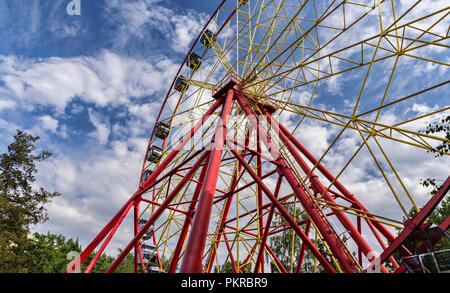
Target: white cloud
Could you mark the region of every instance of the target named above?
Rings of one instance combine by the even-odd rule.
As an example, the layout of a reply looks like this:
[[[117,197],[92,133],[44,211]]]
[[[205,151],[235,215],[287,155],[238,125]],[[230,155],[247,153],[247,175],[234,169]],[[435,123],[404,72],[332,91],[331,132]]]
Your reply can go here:
[[[13,109],[16,105],[16,103],[14,101],[10,100],[0,100],[0,112],[1,112],[6,109]]]
[[[54,133],[56,133],[58,126],[59,123],[58,120],[57,120],[52,117],[48,115],[46,115],[39,118],[39,119],[43,128],[46,130],[48,130]]]
[[[0,56],[0,70],[2,74],[0,78],[9,92],[10,97],[23,104],[40,105],[55,107],[58,112],[62,113],[70,101],[77,99],[102,107],[110,105],[115,106],[127,103],[132,97],[141,98],[166,89],[174,73],[175,67],[170,59],[163,57],[155,58],[155,63],[149,63],[143,60],[124,57],[104,50],[98,57],[84,57],[64,58],[54,57],[43,59],[35,59],[25,60],[13,57]]]
[[[109,138],[110,130],[109,123],[107,122],[101,122],[100,119],[99,115],[95,113],[90,109],[89,112],[89,118],[91,122],[94,126],[96,130],[89,135],[95,138],[96,138],[99,143],[103,145],[107,143]]]
[[[64,147],[56,146],[53,151],[54,157],[40,164],[40,171],[38,175],[38,182],[48,190],[56,190],[61,193],[60,197],[55,198],[47,207],[50,220],[43,224],[35,227],[35,231],[58,233],[79,237],[82,245],[86,246],[114,214],[131,196],[137,188],[138,176],[143,153],[146,147],[141,140],[135,138],[125,142],[113,141],[108,148],[95,144],[73,150],[69,152]],[[112,255],[116,254],[116,249],[120,247],[131,238],[131,233],[118,232],[119,237],[115,237],[107,252]],[[124,227],[131,227],[126,220]]]
[[[208,16],[202,13],[199,13],[193,10],[188,10],[180,12],[176,12],[159,4],[162,1],[146,0],[142,0],[124,3],[121,1],[113,0],[115,1],[108,1],[106,7],[107,11],[116,12],[110,21],[120,23],[120,30],[116,33],[117,37],[116,42],[118,46],[124,47],[132,37],[136,37],[140,39],[146,37],[151,29],[158,31],[162,34],[163,42],[168,39],[170,48],[179,53],[186,53],[192,41],[201,31]]]

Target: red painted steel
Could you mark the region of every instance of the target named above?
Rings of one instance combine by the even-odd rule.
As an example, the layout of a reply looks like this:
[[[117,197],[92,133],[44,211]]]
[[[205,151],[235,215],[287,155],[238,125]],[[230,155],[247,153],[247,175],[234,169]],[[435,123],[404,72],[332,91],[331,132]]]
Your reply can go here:
[[[197,185],[193,195],[192,200],[188,209],[188,212],[185,219],[182,230],[181,230],[179,238],[172,257],[172,261],[168,271],[170,273],[174,273],[176,269],[185,239],[187,235],[189,227],[192,223],[192,217],[194,213],[197,203],[200,192],[203,185],[203,182],[206,175],[208,165],[204,164],[201,171],[199,179],[200,181]],[[209,154],[208,156],[205,160],[209,160]]]
[[[142,237],[146,231],[150,228],[164,211],[167,207],[178,194],[188,181],[190,177],[192,177],[201,165],[204,159],[207,157],[208,153],[204,152],[197,162],[193,166],[187,173],[185,178],[182,179],[166,198],[158,209],[153,213],[148,221],[134,237],[131,241],[117,258],[106,272],[114,272],[115,268],[117,267],[130,251]]]
[[[219,123],[214,136],[214,147],[211,152],[206,176],[200,194],[197,210],[194,216],[191,232],[189,236],[181,267],[180,272],[185,273],[198,273],[202,272],[202,263],[203,251],[208,231],[211,212],[219,171],[220,165],[222,158],[222,153],[225,143],[227,123],[233,101],[234,91],[230,89],[227,94],[223,107]]]
[[[87,267],[85,271],[85,273],[90,273],[100,257],[103,253],[112,238],[122,222],[128,212],[133,205],[129,205],[124,213],[117,222],[112,230],[108,236],[105,240],[100,248],[90,263]]]
[[[422,224],[447,193],[450,188],[450,175],[444,183],[440,189],[427,203],[419,212],[416,216],[409,220],[407,222],[404,228],[391,244],[389,245],[373,263],[382,264],[394,251],[398,249],[407,238],[410,235]]]
[[[296,269],[296,273],[300,273],[302,267],[303,261],[304,256],[306,248],[306,244],[304,243],[302,243],[300,250],[299,258],[298,261]],[[311,221],[309,220],[307,220],[305,230],[305,234],[308,235],[311,227]]]
[[[275,210],[275,206],[276,205],[272,204],[268,215],[267,220],[264,231],[263,237],[261,241],[259,255],[258,253],[257,261],[255,265],[254,273],[258,273],[259,271],[260,266],[264,263],[264,258],[263,258],[266,245],[266,243],[269,232],[270,226],[271,228],[272,218]],[[282,176],[279,176],[276,184],[274,196],[277,200],[281,186],[282,180]],[[262,192],[261,188],[258,189]],[[261,212],[261,206],[259,209],[260,209]]]
[[[324,239],[339,262],[345,272],[357,272],[358,270],[357,265],[344,250],[344,247],[333,231],[328,223],[326,223],[326,218],[320,214],[320,210],[315,203],[303,190],[299,182],[285,162],[283,158],[277,149],[276,146],[267,139],[268,135],[255,121],[257,119],[255,114],[247,104],[244,97],[239,94],[236,94],[236,99],[239,103],[239,104],[250,120],[250,123],[260,131],[263,141],[266,145],[267,149],[271,152],[275,159],[280,165],[280,174],[283,174],[289,184],[304,208],[315,224]]]
[[[311,169],[292,145],[288,137],[294,137],[284,127],[284,131],[281,131],[281,125],[271,114],[263,110],[264,113],[268,118],[275,132],[279,137],[301,168],[306,175],[307,173],[313,189],[323,197],[327,202],[335,203],[333,198]],[[369,245],[358,230],[352,223],[345,213],[340,211],[335,210],[333,213],[338,219],[349,233],[350,237],[354,240],[358,247],[368,259],[368,261],[373,261],[376,257],[373,253],[373,249]],[[383,272],[388,272],[386,268],[383,265],[381,268]]]
[[[225,200],[222,217],[220,221],[216,230],[218,231],[217,240],[215,247],[211,252],[209,256],[207,264],[208,264],[207,269],[208,272],[211,272],[213,263],[216,256],[217,250],[218,245],[225,228],[225,222],[228,216],[228,214],[231,204],[233,196],[237,191],[238,193],[240,189],[236,189],[237,184],[242,176],[241,169],[242,171],[242,165],[239,163],[236,172],[233,174],[231,187],[229,192],[222,197],[224,198],[217,199],[214,204],[221,200]],[[247,128],[247,134],[244,145],[248,147],[249,141],[251,134],[251,130]],[[240,152],[243,154],[246,152],[246,148]],[[228,136],[226,137],[227,141],[228,141]]]
[[[247,163],[234,148],[230,150],[236,157],[255,181],[257,181],[263,191],[269,199],[275,206],[286,220],[292,228],[307,245],[314,255],[324,267],[328,272],[334,272],[334,269],[332,267],[310,240],[304,233],[294,220],[270,191],[267,187]]]
[[[354,196],[353,194],[346,189],[344,185],[331,174],[305,147],[286,129],[283,125],[279,124],[280,131],[287,137],[288,137],[292,144],[316,167],[330,182],[334,182],[333,184],[342,194],[344,196],[354,203],[355,206],[365,212],[369,212]],[[390,243],[395,237],[387,228],[377,221],[371,220],[371,222],[383,235]],[[371,215],[366,214],[365,216],[372,219]]]

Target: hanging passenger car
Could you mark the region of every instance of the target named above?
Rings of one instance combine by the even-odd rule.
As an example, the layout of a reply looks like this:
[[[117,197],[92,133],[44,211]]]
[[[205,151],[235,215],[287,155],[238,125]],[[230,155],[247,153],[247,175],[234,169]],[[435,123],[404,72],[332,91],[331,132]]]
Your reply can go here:
[[[211,46],[215,43],[216,37],[216,36],[213,32],[208,29],[204,30],[206,31],[203,31],[200,41],[204,46],[208,48],[213,47]]]
[[[142,182],[140,183],[144,184],[150,176],[151,175],[153,171],[148,169],[147,169],[143,171],[142,178]]]
[[[239,0],[238,8],[239,8],[247,4],[248,2],[248,0]]]
[[[142,251],[142,255],[146,266],[158,265],[157,258],[157,252],[154,246],[143,244],[145,245],[141,245]],[[139,265],[141,265],[141,258],[139,258]]]
[[[183,93],[188,89],[189,85],[185,77],[181,76],[180,76],[176,79],[175,83],[174,88],[181,93]]]
[[[413,252],[413,255],[404,257],[402,258],[402,262],[408,272],[413,273],[450,273],[450,249],[449,245],[450,241],[450,235],[446,230],[436,225],[432,224],[424,230],[420,230],[416,231],[405,241],[404,245]]]
[[[147,160],[153,163],[157,164],[160,160],[163,154],[163,150],[160,148],[156,146],[151,146],[148,152],[148,155]]]
[[[169,125],[161,121],[156,124],[156,131],[155,135],[157,138],[164,139],[168,136],[170,129]]]
[[[192,52],[193,53],[190,53],[187,59],[186,64],[186,65],[194,71],[196,71],[201,64],[201,57],[196,54]]]
[[[146,241],[152,238],[154,230],[154,226],[152,224],[144,234],[142,238],[142,241]],[[143,230],[142,229],[145,225],[147,222],[147,220],[141,219],[139,219],[139,230]]]

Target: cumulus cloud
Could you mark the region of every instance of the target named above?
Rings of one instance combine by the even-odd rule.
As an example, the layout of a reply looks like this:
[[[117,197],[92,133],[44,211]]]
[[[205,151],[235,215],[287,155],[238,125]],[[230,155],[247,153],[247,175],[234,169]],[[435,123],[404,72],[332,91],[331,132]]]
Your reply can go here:
[[[77,235],[84,245],[93,237],[135,191],[144,154],[147,146],[149,131],[161,106],[161,99],[170,85],[179,64],[165,55],[152,54],[150,58],[126,57],[111,48],[90,56],[31,58],[12,56],[0,56],[0,114],[12,109],[18,109],[26,114],[32,113],[49,136],[45,137],[52,146],[53,157],[41,165],[41,172],[38,179],[47,189],[60,191],[63,195],[48,205],[50,221],[37,228],[39,231]],[[191,10],[177,11],[162,6],[161,1],[140,0],[136,1],[122,1],[114,0],[106,2],[106,11],[112,23],[120,24],[112,43],[124,49],[136,39],[146,40],[148,29],[163,36],[158,44],[179,53],[186,52],[193,39],[199,32],[205,20],[205,16]],[[373,212],[398,218],[402,215],[393,195],[365,145],[341,175],[339,179],[364,204]],[[420,204],[427,200],[426,191],[418,185],[418,180],[425,177],[438,176],[448,171],[448,160],[434,160],[424,150],[380,138],[380,142],[407,187]],[[355,96],[348,94],[349,89],[343,85],[353,82],[355,79],[330,78],[325,81],[326,91],[314,90],[305,86],[292,93],[291,102],[307,106],[315,92],[312,106],[333,112],[340,102],[346,110],[355,108]],[[324,153],[341,128],[308,117],[295,132],[295,136],[318,158]],[[322,161],[333,174],[339,174],[363,141],[357,131],[347,129]],[[400,111],[383,111],[378,122],[392,124],[404,120],[407,114],[422,115],[441,108],[430,101],[422,102],[418,101],[408,107],[402,105]],[[71,130],[64,124],[69,117],[80,117],[86,114],[80,123],[90,124],[89,130],[78,129],[81,139],[74,141],[67,133]],[[340,38],[323,51],[342,47],[358,38],[376,33],[377,27],[368,26],[357,34]],[[369,142],[384,171],[394,183],[395,175],[371,137]],[[295,129],[302,115],[285,112],[278,119],[291,130]],[[123,229],[114,240],[113,247],[121,246],[132,237],[131,225],[124,223]],[[322,98],[331,91],[338,92],[343,96],[342,100],[326,104]],[[0,129],[14,129],[20,126],[0,118]],[[51,134],[58,134],[68,139],[60,144],[53,142]],[[395,90],[402,97],[408,84],[406,82]],[[393,185],[403,200],[406,196],[397,182]],[[45,115],[39,111],[42,106],[53,110],[52,115]],[[409,129],[416,130],[423,126],[418,123],[408,123]],[[63,27],[59,32],[72,36],[75,32]],[[290,192],[289,186],[283,185],[283,194]],[[333,70],[343,69],[343,65],[336,63]],[[360,83],[352,83],[350,87],[360,89]],[[267,178],[266,182],[270,187],[276,183]],[[6,141],[6,134],[0,130],[1,139]],[[217,70],[213,73],[221,77],[223,72]],[[434,66],[424,69],[428,72],[434,71]],[[371,15],[372,19],[377,19],[377,15]],[[355,77],[361,82],[362,77]]]
[[[0,78],[11,97],[13,97],[19,102],[53,107],[60,112],[64,111],[69,102],[77,98],[83,101],[102,107],[110,105],[115,106],[127,103],[132,97],[139,98],[151,95],[166,88],[176,66],[168,59],[163,57],[153,63],[121,56],[108,51],[103,51],[98,57],[82,57],[66,58],[54,57],[42,59],[32,59],[26,60],[10,56],[0,56],[0,70],[2,74]]]
[[[177,11],[167,8],[160,4],[161,1],[150,0],[128,1],[122,1],[114,0],[107,2],[106,8],[108,11],[115,12],[113,17],[108,20],[114,23],[121,23],[120,28],[117,33],[116,44],[123,47],[134,38],[141,39],[148,35],[149,31],[154,31],[158,32],[162,38],[162,44],[167,44],[169,48],[179,53],[186,53],[193,39],[200,33],[208,15],[191,10]]]
[[[59,123],[58,120],[57,120],[52,117],[48,115],[46,115],[39,118],[39,119],[43,128],[44,129],[54,133],[56,133],[58,126]]]
[[[34,229],[38,231],[67,234],[68,232],[73,236],[79,237],[82,245],[86,246],[120,207],[125,203],[137,188],[139,171],[145,146],[145,139],[134,138],[125,142],[121,141],[112,141],[107,149],[99,144],[92,143],[88,146],[81,146],[68,152],[64,146],[55,146],[52,151],[54,155],[51,159],[40,164],[40,169],[37,180],[48,189],[59,191],[62,195],[51,202],[47,207],[50,220]],[[115,237],[107,252],[112,255],[116,254],[117,248],[122,247],[125,241],[129,240],[132,233],[130,225],[126,221],[123,225],[125,230],[120,231],[119,238]]]
[[[16,103],[14,101],[10,100],[0,100],[0,112],[1,112],[6,109],[13,109],[16,105]]]
[[[89,110],[89,118],[91,122],[94,126],[96,130],[89,135],[97,139],[100,144],[106,144],[108,141],[110,130],[109,123],[107,122],[102,122],[100,119],[99,115],[95,113],[91,110]]]

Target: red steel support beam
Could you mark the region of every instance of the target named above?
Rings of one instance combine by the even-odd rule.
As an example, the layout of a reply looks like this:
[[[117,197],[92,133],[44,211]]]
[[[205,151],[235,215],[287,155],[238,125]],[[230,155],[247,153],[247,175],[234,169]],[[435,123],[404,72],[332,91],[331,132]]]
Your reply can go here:
[[[172,191],[166,198],[158,209],[155,210],[155,211],[147,222],[139,231],[131,241],[117,258],[106,272],[109,273],[113,272],[131,250],[142,237],[144,234],[154,223],[178,194],[185,185],[198,169],[208,154],[208,152],[204,152],[197,162],[193,165],[191,169],[187,172],[186,177],[182,179]]]
[[[215,200],[215,204],[233,195],[234,194],[246,189],[251,186],[257,183],[254,181],[249,183],[248,183],[243,186],[239,187],[238,189],[234,189],[234,191],[230,192],[227,193],[220,197]],[[261,177],[261,179],[265,179],[265,178],[269,177],[277,172],[276,170],[273,170],[265,174]],[[265,207],[265,205],[262,205],[257,208],[263,210]]]
[[[93,251],[113,228],[120,218],[127,214],[124,212],[132,205],[134,201],[142,195],[149,187],[152,183],[183,148],[185,144],[189,141],[212,113],[223,103],[223,99],[217,99],[216,101],[195,126],[191,130],[191,131],[184,136],[178,145],[163,161],[152,173],[143,186],[141,186],[121,208],[100,232],[83,251],[75,262],[73,266],[66,271],[75,271]]]
[[[236,98],[239,104],[249,119],[251,124],[255,126],[260,133],[267,148],[274,158],[280,165],[280,174],[283,174],[289,184],[297,197],[324,239],[332,252],[341,265],[342,269],[346,272],[358,272],[358,268],[357,265],[344,249],[341,241],[326,221],[326,217],[320,214],[320,209],[314,201],[301,189],[301,185],[285,162],[283,158],[275,145],[268,140],[268,136],[264,129],[258,126],[256,121],[257,117],[240,94],[236,94]]]
[[[416,216],[409,220],[407,222],[404,228],[391,244],[381,254],[372,264],[371,266],[373,269],[373,263],[378,264],[382,264],[394,251],[398,249],[407,238],[410,235],[422,224],[435,208],[446,194],[450,188],[450,175],[444,183],[440,189],[427,203],[419,212]]]
[[[266,247],[268,251],[272,256],[275,261],[275,262],[279,268],[284,272],[282,273],[288,273],[288,271],[286,270],[281,262],[275,254],[270,247],[271,246],[266,245]]]
[[[267,187],[247,163],[234,148],[231,148],[231,151],[241,163],[247,171],[253,178],[261,187],[263,191],[269,199],[275,206],[286,220],[289,224],[304,242],[307,243],[308,247],[319,261],[329,273],[334,272],[334,270],[332,267],[310,240],[304,233],[296,223],[295,221],[284,208],[281,204],[270,191]]]
[[[80,255],[78,259],[75,261],[73,266],[65,272],[74,272],[84,261],[101,242],[111,231],[114,227],[120,220],[121,218],[125,217],[133,203],[136,193],[116,214],[92,241]]]
[[[264,264],[264,259],[263,257],[267,239],[271,225],[272,220],[275,208],[275,204],[272,204],[270,208],[263,236],[261,243],[259,252],[255,266],[254,273],[258,273],[260,267],[263,262]],[[282,176],[279,176],[279,177],[276,184],[274,196],[277,200],[281,186],[282,180]],[[262,192],[262,188],[259,188],[261,191]]]
[[[117,230],[125,217],[133,205],[129,205],[122,216],[119,219],[110,233],[103,243],[99,250],[94,257],[84,272],[85,273],[90,273],[97,262],[99,258],[100,258],[111,239],[114,235]]]
[[[292,145],[288,137],[292,138],[294,136],[288,132],[272,115],[263,109],[264,114],[266,115],[271,123],[271,126],[285,145],[287,149],[291,154],[304,172],[308,177],[314,191],[322,195],[325,200],[335,204],[335,202],[333,198],[311,169]],[[351,238],[354,240],[358,247],[358,251],[362,251],[369,261],[372,261],[376,257],[373,253],[372,249],[355,226],[352,223],[345,213],[335,210],[333,213],[349,233]],[[385,267],[381,267],[383,272],[388,272]],[[282,126],[286,131],[280,131]],[[283,134],[285,133],[289,133],[288,135]]]
[[[302,268],[303,260],[306,248],[306,245],[303,241],[302,243],[300,253],[296,269],[296,273],[300,273]],[[308,235],[311,227],[311,222],[309,219],[306,221],[305,234]]]
[[[192,223],[192,218],[198,199],[203,183],[204,178],[206,175],[207,168],[207,164],[204,164],[201,172],[199,178],[200,182],[197,185],[193,195],[192,200],[188,209],[188,213],[187,214],[176,246],[173,254],[171,263],[168,272],[170,273],[174,273],[176,269],[185,239],[187,235],[189,227]],[[209,159],[209,155],[205,160],[205,161]]]
[[[233,267],[235,273],[240,273],[240,267],[237,265],[233,255],[231,247],[229,243],[228,237],[227,236],[225,232],[223,235],[225,242],[229,255],[231,263]]]
[[[202,273],[202,263],[203,253],[207,236],[213,202],[219,171],[226,134],[226,128],[234,96],[234,91],[230,89],[224,102],[220,120],[217,126],[214,138],[214,146],[211,151],[207,173],[199,198],[191,229],[181,267],[180,272],[185,273]]]
[[[348,198],[360,209],[365,212],[369,212],[340,182],[300,143],[283,125],[279,124],[279,127],[281,131],[304,156],[329,180],[342,194],[344,196]],[[388,241],[393,241],[395,237],[387,228],[377,221],[372,221],[373,225],[379,230]],[[370,218],[372,216],[366,215]]]
[[[136,235],[139,231],[139,206],[140,200],[137,200],[134,205],[134,215],[133,213],[134,219],[134,235]],[[138,273],[139,271],[139,252],[140,244],[138,241],[134,249],[134,265],[135,273]]]
[[[257,210],[258,216],[258,225],[259,229],[258,232],[258,236],[260,237],[264,234],[263,220],[261,207],[262,205],[262,191],[259,185],[257,185],[257,202],[258,212]],[[262,178],[262,160],[260,155],[256,155],[256,164],[257,174],[259,178]],[[257,150],[258,154],[261,154],[261,150],[260,135],[259,131],[256,132],[257,140]],[[261,258],[260,262],[264,263],[264,253],[260,253],[261,254],[257,257]],[[265,241],[264,240],[264,245],[261,244],[261,248],[263,252],[264,251]],[[264,273],[264,266],[261,267],[261,272]],[[278,197],[277,193],[275,196]],[[254,271],[257,272],[257,270]]]
[[[241,178],[243,173],[241,173],[242,165],[238,164],[236,171],[232,178],[230,192],[224,195],[224,197],[214,201],[214,204],[220,201],[225,199],[225,201],[222,216],[217,228],[218,233],[217,234],[217,238],[214,249],[210,253],[209,258],[207,264],[207,270],[209,274],[212,269],[214,260],[216,256],[218,246],[223,232],[225,228],[225,222],[228,216],[228,213],[232,203],[233,195],[240,190],[236,190],[236,186]],[[248,143],[248,136],[246,139],[246,146]]]

